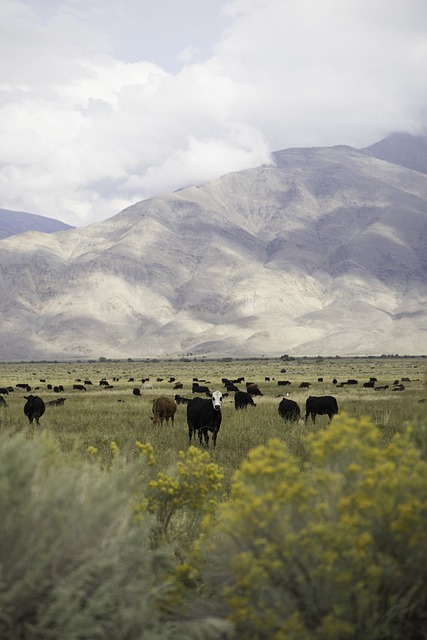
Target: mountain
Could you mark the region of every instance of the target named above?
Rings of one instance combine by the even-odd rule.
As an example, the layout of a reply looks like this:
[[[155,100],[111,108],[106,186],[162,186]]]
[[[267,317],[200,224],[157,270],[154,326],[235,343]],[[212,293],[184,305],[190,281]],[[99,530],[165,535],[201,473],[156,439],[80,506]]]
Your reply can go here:
[[[34,214],[18,211],[13,211],[5,209],[0,209],[0,240],[10,236],[22,233],[31,230],[39,231],[45,233],[51,233],[68,229],[74,228],[58,220]]]
[[[393,134],[363,150],[370,155],[380,159],[400,165],[419,172],[427,174],[427,136],[416,136],[404,133],[393,133]]]
[[[137,203],[101,223],[49,235],[31,232],[0,241],[0,360],[150,357],[164,355],[250,356],[261,355],[336,355],[427,354],[427,175],[369,155],[366,151],[339,145],[331,148],[297,148],[275,152],[272,164],[228,174],[205,184]]]

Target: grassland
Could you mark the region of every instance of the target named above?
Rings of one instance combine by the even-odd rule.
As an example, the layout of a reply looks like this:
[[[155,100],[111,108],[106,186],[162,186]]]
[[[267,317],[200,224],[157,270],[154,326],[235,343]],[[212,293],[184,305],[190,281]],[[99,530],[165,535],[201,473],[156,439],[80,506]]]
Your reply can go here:
[[[5,397],[8,406],[0,411],[0,428],[11,433],[27,430],[30,436],[43,428],[53,433],[64,451],[80,451],[84,457],[88,446],[97,447],[102,461],[108,460],[112,440],[130,460],[136,455],[134,442],[151,442],[164,469],[176,462],[178,451],[189,447],[185,405],[179,405],[174,425],[153,426],[150,416],[152,400],[159,395],[180,395],[192,397],[191,388],[193,378],[205,381],[211,390],[224,389],[221,378],[235,379],[241,376],[258,384],[264,396],[255,398],[257,407],[241,411],[234,410],[233,392],[224,400],[223,419],[216,450],[211,450],[212,459],[224,469],[226,492],[233,473],[252,448],[276,436],[286,440],[297,454],[301,435],[309,430],[327,427],[327,416],[318,416],[315,428],[311,423],[290,426],[281,419],[277,412],[280,396],[287,393],[300,404],[302,415],[307,395],[335,395],[340,409],[355,419],[367,415],[383,430],[384,438],[401,428],[420,408],[419,400],[425,397],[425,369],[427,358],[332,358],[316,359],[302,358],[284,362],[279,359],[216,361],[183,361],[43,363],[0,363],[0,387],[12,386],[15,390]],[[23,412],[26,391],[16,388],[17,383],[29,383],[32,394],[41,396],[45,402],[61,397],[67,398],[63,406],[48,406],[39,427],[30,428]],[[371,377],[376,377],[379,385],[388,385],[389,389],[380,392],[362,386]],[[409,378],[402,392],[391,391],[394,381]],[[358,385],[338,387],[331,382],[335,378],[340,382],[357,379]],[[86,391],[73,390],[73,385],[90,379],[93,385],[85,385]],[[46,387],[63,385],[65,391],[58,394]],[[302,380],[312,383],[309,390],[298,388]],[[291,385],[278,387],[278,380],[291,380]],[[107,379],[111,388],[99,386],[100,379]],[[176,380],[183,384],[183,390],[173,390]],[[153,388],[144,388],[143,379],[148,379]],[[133,388],[141,389],[140,397],[133,394]]]
[[[13,387],[0,411],[0,566],[2,570],[0,637],[6,640],[45,640],[51,638],[121,640],[206,640],[265,640],[294,637],[300,640],[358,638],[377,640],[427,637],[426,610],[427,435],[425,358],[383,358],[220,361],[179,361],[0,364],[0,387]],[[256,382],[264,395],[255,398],[257,407],[236,412],[232,392],[224,401],[222,422],[216,449],[189,448],[185,405],[178,406],[174,425],[155,426],[150,418],[153,398],[162,395],[175,396],[174,383],[182,382],[181,395],[190,397],[193,377],[213,389],[224,389],[221,377]],[[277,413],[281,394],[287,394],[299,403],[303,416],[307,395],[335,395],[341,413],[329,425],[327,417],[289,425]],[[23,410],[27,393],[38,395],[47,403],[59,397],[67,398],[63,406],[48,406],[38,425],[30,426]],[[387,390],[364,388],[363,383],[373,377]],[[406,378],[404,391],[393,391],[393,382]],[[334,377],[339,383],[356,378],[358,385],[333,385]],[[91,379],[84,392],[72,387]],[[19,383],[29,384],[31,392],[15,387]],[[312,383],[309,390],[299,388],[302,381]],[[292,381],[287,387],[277,385],[283,379]],[[61,394],[47,388],[62,385]],[[106,378],[109,389],[98,383]]]

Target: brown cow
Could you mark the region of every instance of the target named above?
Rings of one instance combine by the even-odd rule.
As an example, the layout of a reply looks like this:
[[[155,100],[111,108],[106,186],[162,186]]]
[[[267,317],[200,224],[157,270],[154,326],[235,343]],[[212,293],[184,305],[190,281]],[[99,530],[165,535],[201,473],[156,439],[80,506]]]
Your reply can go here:
[[[158,424],[162,425],[165,419],[167,424],[170,418],[173,426],[174,422],[174,416],[177,409],[177,405],[174,399],[170,397],[166,396],[161,396],[153,400],[152,410],[153,412],[153,416],[151,419],[153,420],[153,424]]]

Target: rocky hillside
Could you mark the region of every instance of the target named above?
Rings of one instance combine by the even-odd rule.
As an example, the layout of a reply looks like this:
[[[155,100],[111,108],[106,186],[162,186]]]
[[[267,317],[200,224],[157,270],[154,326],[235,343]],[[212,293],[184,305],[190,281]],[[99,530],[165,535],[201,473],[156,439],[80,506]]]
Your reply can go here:
[[[414,354],[427,353],[427,175],[349,147],[343,147],[290,149],[275,153],[272,165],[228,174],[207,184],[137,203],[102,223],[49,235],[32,232],[0,241],[0,360],[57,358],[138,357],[192,354],[214,356],[277,355]]]

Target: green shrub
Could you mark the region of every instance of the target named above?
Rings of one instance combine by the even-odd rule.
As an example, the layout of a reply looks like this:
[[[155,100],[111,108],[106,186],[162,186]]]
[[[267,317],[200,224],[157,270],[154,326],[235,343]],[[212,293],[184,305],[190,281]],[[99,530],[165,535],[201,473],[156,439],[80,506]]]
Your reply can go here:
[[[152,550],[149,545],[149,534],[153,525],[153,517],[148,514],[136,523],[132,512],[136,494],[145,476],[144,460],[124,465],[116,451],[109,470],[60,451],[50,436],[38,435],[29,440],[23,435],[11,437],[1,435],[0,441],[0,637],[4,640],[122,640],[198,638],[202,640],[220,638],[229,625],[217,619],[202,619],[196,623],[172,620],[167,611],[172,595],[171,570],[176,560],[168,545]]]
[[[252,451],[235,476],[230,500],[222,505],[216,525],[210,524],[198,549],[206,599],[216,599],[219,612],[235,623],[238,639],[277,640],[343,640],[347,638],[378,640],[425,638],[427,633],[426,607],[427,603],[427,465],[414,445],[409,432],[397,435],[385,449],[380,446],[381,437],[378,428],[367,418],[358,420],[342,415],[335,418],[327,429],[309,435],[305,438],[309,461],[303,471],[282,441],[276,439]]]

